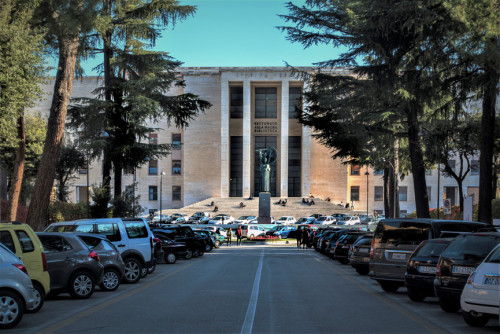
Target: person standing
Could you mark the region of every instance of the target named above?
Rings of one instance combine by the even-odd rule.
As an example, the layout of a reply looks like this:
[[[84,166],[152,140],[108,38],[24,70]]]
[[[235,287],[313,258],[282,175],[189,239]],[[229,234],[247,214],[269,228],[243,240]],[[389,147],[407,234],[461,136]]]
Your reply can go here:
[[[241,226],[238,226],[237,230],[236,231],[237,242],[237,246],[241,246],[242,238],[242,230]]]
[[[227,232],[227,246],[231,246],[232,242],[232,230],[230,227]]]
[[[307,246],[308,248],[309,238],[309,232],[307,228],[303,229],[302,242],[303,248],[304,250]]]
[[[299,249],[301,248],[302,234],[302,229],[297,229],[296,231],[297,247]]]

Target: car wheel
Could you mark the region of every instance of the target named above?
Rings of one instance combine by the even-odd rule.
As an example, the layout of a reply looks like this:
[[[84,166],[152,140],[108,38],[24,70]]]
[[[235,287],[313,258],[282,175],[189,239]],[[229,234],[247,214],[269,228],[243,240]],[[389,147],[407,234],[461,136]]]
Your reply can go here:
[[[439,304],[443,311],[450,313],[455,313],[459,311],[461,307],[459,302],[449,299],[439,298]]]
[[[84,271],[80,271],[72,275],[68,283],[68,291],[72,297],[80,299],[84,299],[88,298],[93,294],[95,286],[94,279],[90,273]]]
[[[214,247],[217,248],[221,247],[220,246],[220,241],[216,240],[218,241],[215,241]]]
[[[154,261],[153,265],[148,268],[148,274],[151,274],[155,272],[156,268],[156,261]]]
[[[470,312],[462,312],[464,320],[469,326],[474,327],[484,327],[487,323],[489,321],[490,317],[491,316],[483,314],[481,315],[474,315]]]
[[[185,259],[190,260],[193,256],[193,252],[191,250],[187,250],[187,251],[184,257]]]
[[[118,272],[114,269],[105,269],[102,283],[98,286],[100,287],[102,291],[113,291],[117,289],[119,287],[120,283],[120,278]]]
[[[143,267],[141,270],[141,274],[140,275],[141,279],[146,277],[147,276],[149,272],[148,273],[148,269],[147,267]]]
[[[165,263],[170,264],[174,264],[176,262],[177,258],[176,254],[173,252],[168,252],[167,254],[166,252],[164,259],[165,259]]]
[[[0,292],[0,329],[6,329],[15,327],[19,323],[23,316],[24,312],[24,305],[21,298],[14,292],[2,289]]]
[[[26,313],[35,313],[39,311],[42,307],[44,303],[45,296],[45,292],[43,287],[40,283],[33,281],[34,293],[35,298],[35,302],[34,306],[30,309],[26,309]]]
[[[214,248],[209,244],[207,244],[205,247],[205,252],[209,252]]]
[[[248,239],[251,240],[255,237],[253,236],[255,235],[251,234]]]
[[[379,282],[382,288],[385,292],[395,292],[399,289],[399,285],[391,282]]]
[[[361,275],[367,275],[369,273],[369,269],[368,268],[364,268],[358,267],[355,269],[358,274]]]
[[[125,261],[125,270],[124,281],[127,283],[136,283],[139,281],[141,277],[142,267],[140,263],[137,259],[133,258],[127,258]]]
[[[417,289],[409,287],[407,287],[407,294],[410,300],[414,301],[415,302],[422,302],[426,297],[426,295]]]
[[[192,257],[197,258],[199,255],[200,257],[200,251],[197,249],[193,251]]]

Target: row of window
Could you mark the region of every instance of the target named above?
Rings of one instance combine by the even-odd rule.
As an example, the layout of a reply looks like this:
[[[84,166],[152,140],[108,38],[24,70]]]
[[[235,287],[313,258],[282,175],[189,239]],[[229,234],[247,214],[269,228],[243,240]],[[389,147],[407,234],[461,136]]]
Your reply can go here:
[[[254,96],[255,118],[277,118],[278,94],[277,87],[256,87]],[[243,86],[232,86],[230,89],[230,114],[231,118],[243,118]],[[289,87],[289,119],[297,118],[302,106],[302,87]]]
[[[181,186],[172,186],[172,201],[181,201]],[[158,199],[158,186],[154,185],[155,186],[149,186],[149,200],[152,201],[157,201]]]
[[[174,175],[181,175],[182,167],[181,160],[172,160],[172,167],[171,174]],[[148,174],[151,175],[158,175],[158,160],[150,160],[149,163],[148,170]]]
[[[384,191],[383,186],[374,186],[374,201],[383,201],[384,197]],[[408,186],[400,186],[399,188],[398,195],[399,201],[404,202],[408,200],[407,198]],[[351,186],[351,201],[360,201],[360,186]],[[445,187],[446,197],[452,199],[453,204],[456,191],[456,187]],[[432,187],[427,187],[427,192],[428,200],[431,201],[432,199]]]
[[[471,172],[470,170],[471,175],[479,175],[479,160],[472,160],[470,164]],[[351,165],[350,168],[350,175],[360,175],[361,166],[359,165]],[[456,164],[456,160],[448,160],[448,164],[451,168],[454,172],[455,170]],[[383,171],[381,170],[375,170],[373,175],[383,175]],[[432,170],[426,170],[426,175],[430,176],[431,174],[432,176]]]

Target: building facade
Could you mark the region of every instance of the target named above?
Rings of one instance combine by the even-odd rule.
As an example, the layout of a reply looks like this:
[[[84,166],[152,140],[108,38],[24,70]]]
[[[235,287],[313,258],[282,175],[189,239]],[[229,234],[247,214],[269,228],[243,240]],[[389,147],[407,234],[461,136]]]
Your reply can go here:
[[[193,93],[212,104],[211,109],[195,118],[185,130],[174,127],[162,121],[150,125],[158,129],[149,139],[150,143],[172,144],[172,154],[159,160],[153,160],[134,171],[126,171],[123,178],[124,189],[138,183],[134,190],[146,212],[170,208],[178,208],[213,197],[241,197],[258,196],[260,189],[259,161],[256,149],[275,147],[278,153],[278,158],[271,168],[271,193],[274,198],[305,197],[309,194],[338,203],[354,202],[355,210],[383,213],[383,182],[381,173],[362,167],[345,165],[342,161],[332,159],[332,151],[322,145],[314,138],[310,128],[302,126],[297,120],[297,110],[303,107],[302,93],[307,86],[307,80],[283,67],[211,67],[207,68],[180,68],[179,73],[185,81],[185,87],[174,87],[167,94]],[[70,201],[75,202],[86,202],[88,197],[87,186],[102,183],[102,167],[100,161],[93,161],[87,169],[80,170],[70,190]],[[456,184],[452,179],[441,177],[439,191],[437,187],[438,170],[432,170],[427,177],[431,209],[442,203],[442,195],[453,196],[453,200],[458,203]],[[415,208],[411,174],[401,181],[399,194],[402,213],[411,213]],[[87,77],[74,82],[72,96],[77,97],[91,96],[93,90],[99,85],[98,78]],[[48,115],[52,93],[51,84],[44,86],[48,96],[34,110]],[[478,171],[464,182],[465,193],[475,193],[478,188]],[[312,73],[313,68],[301,68]],[[337,69],[338,73],[346,73],[344,69]]]

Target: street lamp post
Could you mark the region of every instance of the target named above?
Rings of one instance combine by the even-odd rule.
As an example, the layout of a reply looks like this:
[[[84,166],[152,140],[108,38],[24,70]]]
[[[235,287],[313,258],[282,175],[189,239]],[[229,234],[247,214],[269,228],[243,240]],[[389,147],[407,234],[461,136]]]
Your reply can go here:
[[[90,154],[91,153],[87,152],[87,173],[86,173],[87,191],[86,198],[87,196],[87,219],[91,218],[90,217],[90,196],[89,176]]]
[[[368,223],[369,205],[369,178],[368,178],[370,174],[369,175],[368,168],[366,172],[365,171],[366,179],[366,188],[367,186],[366,193],[366,217],[367,231],[368,229]]]
[[[165,173],[163,170],[160,174],[160,207],[159,218],[161,224],[162,216],[162,178]]]

